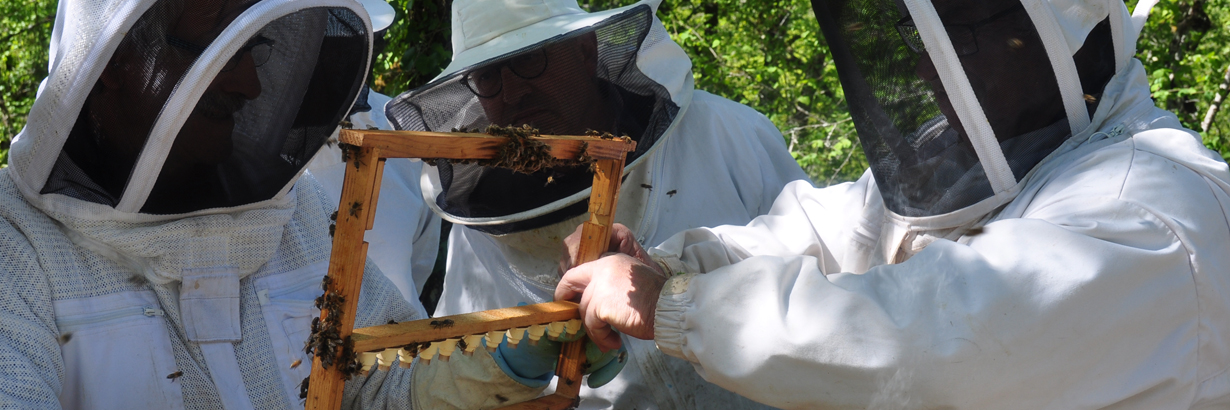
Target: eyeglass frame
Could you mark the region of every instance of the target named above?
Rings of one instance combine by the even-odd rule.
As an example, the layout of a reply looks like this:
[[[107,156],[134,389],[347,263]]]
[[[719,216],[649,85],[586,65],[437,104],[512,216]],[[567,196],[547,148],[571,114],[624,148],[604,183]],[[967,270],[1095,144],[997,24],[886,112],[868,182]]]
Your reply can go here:
[[[546,47],[540,47],[530,51],[530,53],[538,53],[542,55],[543,62],[542,67],[539,72],[531,75],[524,75],[517,70],[512,63],[519,58],[530,54],[524,53],[507,58],[497,62],[491,63],[467,72],[461,76],[460,82],[476,96],[488,99],[496,97],[502,92],[503,85],[502,74],[499,78],[499,88],[489,95],[485,95],[477,91],[470,81],[471,75],[479,71],[485,71],[494,68],[496,73],[502,73],[503,67],[508,67],[510,72],[520,78],[527,80],[531,80],[540,77],[547,69],[549,61]]]
[[[1015,5],[976,22],[967,24],[942,25],[949,34],[955,28],[963,28],[968,30],[972,51],[964,51],[964,47],[960,48],[954,47],[958,57],[962,57],[976,54],[979,50],[976,32],[980,28],[1017,11],[1024,10],[1024,2],[1019,2]],[[895,27],[901,39],[912,52],[919,54],[926,53],[925,44],[922,43],[921,38],[911,16],[907,15],[896,22]],[[908,35],[906,31],[911,29],[915,36]],[[915,44],[912,38],[917,38],[918,44]],[[953,36],[949,35],[951,42]]]
[[[259,67],[266,63],[270,57],[273,46],[276,45],[276,41],[258,34],[250,40],[231,57],[223,67],[221,72],[228,72],[233,70],[238,67],[239,62],[245,54],[252,54],[254,66]],[[199,57],[204,53],[207,47],[203,46],[184,40],[169,34],[166,37],[166,41],[169,45]],[[259,46],[267,46],[269,52],[265,53],[263,58],[259,58],[254,51]]]

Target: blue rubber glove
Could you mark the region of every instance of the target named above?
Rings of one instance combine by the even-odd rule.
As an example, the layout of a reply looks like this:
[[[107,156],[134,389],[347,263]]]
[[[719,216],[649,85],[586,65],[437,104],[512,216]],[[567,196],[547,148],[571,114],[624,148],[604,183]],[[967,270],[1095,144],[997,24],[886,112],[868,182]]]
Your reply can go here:
[[[557,341],[551,341],[544,337],[538,341],[537,345],[531,345],[528,338],[522,339],[517,348],[510,347],[506,337],[491,355],[501,369],[511,378],[529,387],[541,387],[549,384],[554,375],[563,342],[575,340],[585,334],[583,330],[570,338],[566,336]],[[611,381],[627,363],[626,349],[622,346],[618,349],[603,353],[594,343],[586,342],[586,358],[588,365],[583,372],[589,375],[587,384],[592,388],[598,388]]]

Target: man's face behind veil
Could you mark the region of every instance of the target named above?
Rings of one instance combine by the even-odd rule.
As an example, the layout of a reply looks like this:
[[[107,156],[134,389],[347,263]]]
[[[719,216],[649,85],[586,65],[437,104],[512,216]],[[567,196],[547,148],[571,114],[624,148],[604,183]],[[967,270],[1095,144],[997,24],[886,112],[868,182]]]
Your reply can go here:
[[[469,74],[473,84],[480,77],[486,82],[498,82],[499,86],[477,91],[490,96],[480,95],[479,100],[492,124],[504,126],[518,126],[527,124],[540,129],[543,133],[579,135],[588,129],[608,131],[613,129],[615,115],[602,111],[612,109],[606,102],[607,97],[596,75],[597,54],[595,37],[592,33],[525,52],[506,60],[498,61],[475,70]],[[542,70],[536,69],[541,59]]]
[[[247,0],[222,1],[184,1],[182,11],[167,28],[167,46],[160,49],[135,46],[122,48],[112,59],[91,96],[92,110],[103,115],[94,115],[101,133],[107,137],[104,142],[134,162],[174,86],[164,82],[180,79],[191,66],[198,54],[249,5]],[[166,161],[166,171],[170,173],[186,172],[194,167],[214,165],[226,160],[231,154],[234,116],[246,102],[259,96],[261,87],[252,55],[242,50],[226,69],[214,78],[181,129]],[[147,70],[141,62],[156,60],[158,65]]]
[[[994,132],[1001,140],[1042,128],[1064,118],[1064,112],[1057,84],[1044,46],[1027,13],[1017,0],[937,0],[933,3],[953,43],[968,43],[971,38],[977,51],[958,58]],[[926,52],[918,60],[916,74],[932,87],[940,109],[958,131],[965,134],[965,130],[953,107],[934,65]],[[954,48],[961,49],[961,44],[954,44]],[[972,36],[962,34],[972,32]]]

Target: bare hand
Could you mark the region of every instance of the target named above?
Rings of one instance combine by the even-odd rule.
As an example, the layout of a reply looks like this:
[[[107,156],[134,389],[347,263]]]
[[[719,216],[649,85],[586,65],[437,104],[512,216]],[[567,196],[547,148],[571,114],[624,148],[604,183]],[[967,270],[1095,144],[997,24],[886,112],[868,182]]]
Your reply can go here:
[[[566,272],[557,287],[555,294],[555,300],[579,300],[583,322],[592,341],[604,351],[620,347],[621,342],[618,334],[613,332],[611,328],[639,339],[652,340],[654,335],[654,321],[658,297],[667,277],[658,270],[656,264],[648,265],[639,259],[625,254],[608,254],[595,261],[583,264]]]
[[[644,249],[637,241],[632,231],[623,224],[615,223],[610,230],[610,241],[606,252],[612,252],[625,254],[631,256],[652,267],[656,270],[660,269]],[[584,224],[580,224],[574,232],[564,239],[563,243],[567,250],[566,256],[560,262],[560,270],[561,275],[577,265],[577,261]]]

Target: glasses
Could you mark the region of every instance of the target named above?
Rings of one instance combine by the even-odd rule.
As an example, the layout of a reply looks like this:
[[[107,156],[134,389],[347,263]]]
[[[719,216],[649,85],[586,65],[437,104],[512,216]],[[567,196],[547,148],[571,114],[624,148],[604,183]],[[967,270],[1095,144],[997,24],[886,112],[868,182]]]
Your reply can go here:
[[[944,25],[954,49],[959,57],[975,54],[979,51],[975,33],[979,28],[1025,8],[1021,2],[1016,5],[972,24],[952,25]],[[899,20],[896,24],[897,31],[910,50],[918,54],[926,53],[926,48],[912,18],[908,16]]]
[[[222,72],[227,72],[236,68],[245,54],[250,54],[253,58],[254,66],[259,67],[266,63],[270,57],[272,48],[276,42],[266,37],[259,35],[253,38],[232,56],[223,67]],[[198,57],[204,53],[206,47],[195,44],[171,35],[167,35],[166,40],[168,44]]]
[[[545,48],[540,48],[505,60],[492,63],[467,73],[461,78],[461,82],[473,93],[482,98],[493,98],[502,91],[502,67],[508,67],[513,74],[520,78],[528,80],[537,78],[543,74],[547,66],[547,54]]]

